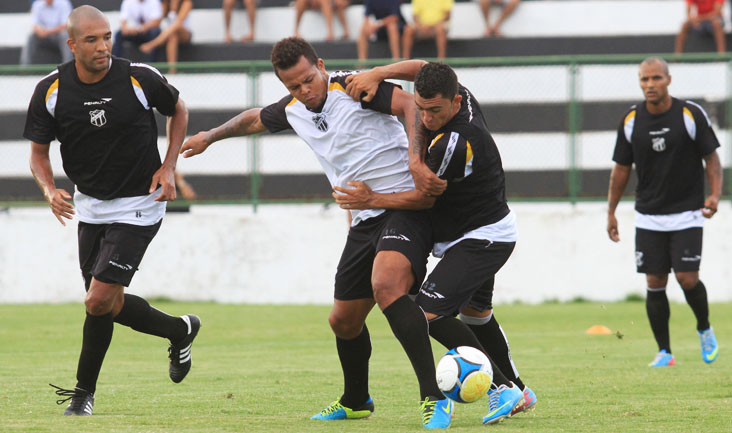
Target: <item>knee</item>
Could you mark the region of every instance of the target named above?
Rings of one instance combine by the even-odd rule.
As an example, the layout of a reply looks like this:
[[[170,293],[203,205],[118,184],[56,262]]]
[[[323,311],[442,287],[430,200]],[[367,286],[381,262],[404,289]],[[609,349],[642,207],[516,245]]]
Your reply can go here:
[[[339,315],[332,312],[329,318],[329,324],[335,335],[339,338],[349,340],[357,337],[361,333],[363,326],[363,322],[352,318],[351,317]]]
[[[374,299],[382,310],[392,303],[395,300],[408,293],[409,289],[406,284],[406,282],[401,279],[382,275],[383,276],[374,275],[372,278],[372,283]]]
[[[90,314],[94,316],[100,316],[108,313],[112,311],[113,304],[112,301],[96,295],[92,293],[87,293],[85,300],[86,311]]]
[[[665,288],[667,284],[668,279],[668,275],[661,275],[647,274],[646,276],[648,287],[654,289],[661,288]]]
[[[679,284],[683,290],[691,290],[697,285],[699,280],[698,275],[689,275],[677,274],[676,277]]]

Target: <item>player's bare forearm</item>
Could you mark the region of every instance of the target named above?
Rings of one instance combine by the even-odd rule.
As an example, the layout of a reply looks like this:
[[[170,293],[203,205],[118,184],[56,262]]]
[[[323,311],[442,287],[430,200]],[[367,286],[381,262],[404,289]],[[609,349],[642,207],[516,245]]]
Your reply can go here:
[[[55,191],[55,183],[53,177],[53,173],[49,155],[49,145],[39,144],[31,141],[30,169],[35,180],[42,192],[46,201],[50,202]]]
[[[415,163],[421,163],[424,161],[424,157],[426,153],[429,132],[422,122],[418,111],[415,109],[413,119],[411,123],[411,131],[408,127],[409,143],[409,160],[410,166]]]
[[[617,164],[616,163],[611,172],[608,193],[608,214],[613,215],[622,196],[627,186],[630,176],[632,166],[628,165],[628,166]]]
[[[721,198],[723,175],[723,171],[718,153],[715,151],[704,156],[705,168],[710,189],[710,195],[714,197],[718,200]]]
[[[207,132],[206,139],[209,145],[217,141],[232,137],[245,136],[266,131],[266,128],[261,121],[260,114],[261,108],[252,108],[241,113],[218,127],[212,129]]]
[[[387,65],[376,67],[372,70],[380,75],[382,81],[386,79],[393,79],[413,81],[419,71],[426,63],[424,60],[415,59],[413,60],[407,60]]]
[[[377,193],[372,191],[365,182],[355,181],[350,181],[347,187],[333,186],[334,192],[333,197],[338,205],[342,208],[351,210],[358,209],[389,209],[418,210],[430,208],[434,203],[435,199],[417,190],[392,193]]]
[[[188,121],[188,111],[184,101],[179,97],[176,107],[175,113],[167,119],[167,128],[168,147],[165,158],[163,162],[163,166],[168,166],[174,169],[176,166],[178,155],[182,146],[186,133]]]

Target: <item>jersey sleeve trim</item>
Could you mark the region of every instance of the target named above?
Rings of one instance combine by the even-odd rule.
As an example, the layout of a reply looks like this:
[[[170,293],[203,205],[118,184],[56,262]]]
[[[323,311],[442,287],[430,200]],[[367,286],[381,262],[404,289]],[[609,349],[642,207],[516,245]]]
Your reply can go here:
[[[628,143],[632,143],[631,139],[635,121],[636,115],[636,109],[632,109],[626,116],[624,120],[624,134],[626,139]]]
[[[465,168],[464,177],[466,177],[471,174],[472,174],[473,154],[472,147],[469,141],[467,139],[466,142],[466,161]]]
[[[297,99],[293,97],[291,101],[286,104],[286,107],[288,107],[294,104],[298,101]]]
[[[707,122],[708,126],[712,127],[712,123],[710,118],[702,106],[692,101],[686,101],[686,102],[691,105],[699,109],[704,116]],[[686,111],[686,106],[685,109]]]
[[[132,75],[130,78],[133,88],[135,94],[137,98],[145,109],[146,110],[150,109],[148,102],[141,85]]]
[[[51,85],[46,93],[45,100],[46,109],[52,117],[55,117],[55,111],[58,94],[58,90],[59,82],[58,77]]]
[[[342,84],[336,81],[334,81],[329,84],[328,92],[329,91],[338,90],[343,92],[346,93],[345,89],[342,85]]]
[[[143,67],[148,69],[154,72],[163,79],[163,76],[161,72],[157,69],[151,66],[144,63],[130,63],[130,67]]]
[[[683,107],[683,116],[684,124],[688,134],[692,140],[696,140],[696,124],[693,115],[687,107]]]
[[[433,139],[429,147],[430,150],[444,135],[444,133],[440,133]]]
[[[458,132],[451,132],[443,157],[441,164],[436,174],[439,177],[443,175],[447,169],[454,153],[455,149],[459,136]]]

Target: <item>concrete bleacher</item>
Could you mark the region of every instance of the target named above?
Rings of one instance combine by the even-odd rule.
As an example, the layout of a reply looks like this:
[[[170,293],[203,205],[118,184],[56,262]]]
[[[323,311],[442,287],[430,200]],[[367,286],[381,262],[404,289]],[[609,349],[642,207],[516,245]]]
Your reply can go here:
[[[543,0],[522,2],[516,12],[503,26],[505,38],[482,38],[484,24],[476,2],[456,2],[452,15],[448,55],[453,57],[599,54],[672,52],[676,33],[684,19],[685,5],[684,0]],[[223,44],[223,15],[220,9],[220,0],[199,0],[191,18],[193,44],[181,48],[180,61],[251,60],[267,60],[273,42],[293,34],[295,9],[284,0],[262,0],[258,11],[254,43]],[[25,1],[0,2],[0,28],[4,29],[0,38],[0,64],[17,64],[29,27],[29,14],[17,9]],[[301,24],[301,34],[306,35],[323,57],[348,59],[356,57],[355,40],[324,43],[325,29],[322,14],[307,11]],[[347,9],[347,19],[352,39],[357,34],[362,18],[363,6],[355,2]],[[711,38],[693,34],[687,44],[687,52],[714,51],[714,44]],[[99,0],[96,4],[107,12],[114,32],[119,26],[118,0]],[[232,33],[244,34],[248,26],[244,10],[239,6],[232,21]],[[435,54],[433,42],[417,43],[414,52],[415,57],[431,57]],[[370,51],[372,57],[389,57],[386,43],[374,43]],[[411,21],[411,5],[402,4],[403,15]],[[42,63],[56,63],[59,59],[47,56]],[[336,37],[341,34],[340,24],[335,20]],[[729,16],[727,2],[724,16]]]

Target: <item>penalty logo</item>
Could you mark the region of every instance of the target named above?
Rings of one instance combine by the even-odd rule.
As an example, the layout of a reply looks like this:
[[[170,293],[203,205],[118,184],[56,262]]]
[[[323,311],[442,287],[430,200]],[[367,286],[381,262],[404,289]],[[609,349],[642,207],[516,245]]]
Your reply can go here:
[[[105,110],[94,110],[89,112],[91,118],[90,120],[91,124],[97,127],[100,127],[106,124],[107,121],[105,115]]]

